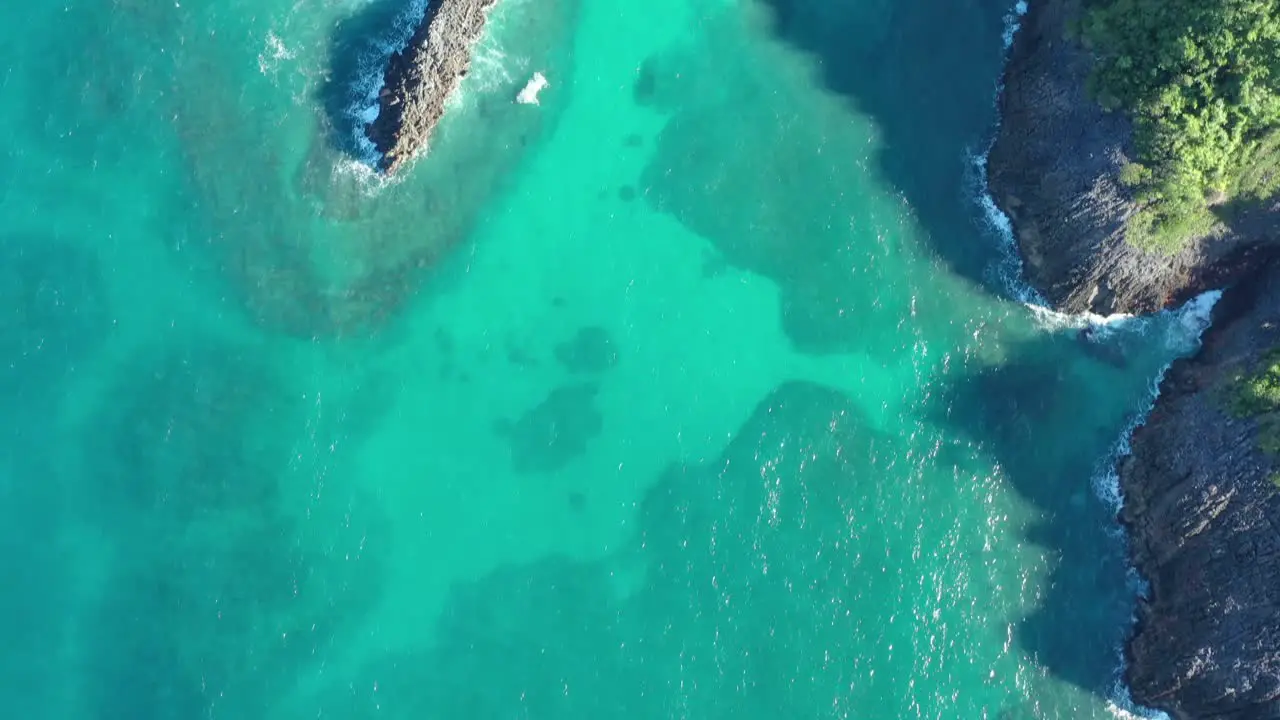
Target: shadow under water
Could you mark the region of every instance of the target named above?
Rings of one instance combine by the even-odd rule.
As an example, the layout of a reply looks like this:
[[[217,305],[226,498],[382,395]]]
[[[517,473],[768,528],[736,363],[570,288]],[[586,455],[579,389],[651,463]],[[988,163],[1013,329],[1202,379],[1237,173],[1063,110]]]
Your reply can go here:
[[[667,118],[641,179],[644,200],[711,243],[723,264],[763,276],[778,284],[782,328],[798,350],[813,355],[861,353],[895,365],[909,352],[911,332],[943,346],[962,342],[956,310],[970,317],[995,300],[977,292],[967,279],[940,270],[934,254],[917,239],[921,233],[911,213],[925,214],[925,228],[935,244],[964,257],[976,276],[998,256],[994,244],[979,234],[976,203],[965,195],[966,148],[991,124],[991,77],[969,67],[953,94],[975,97],[973,119],[956,127],[947,113],[914,106],[893,108],[907,117],[864,116],[849,95],[815,90],[815,71],[825,78],[836,64],[865,79],[886,71],[887,59],[876,54],[892,37],[900,9],[843,6],[829,22],[855,24],[861,7],[866,26],[829,48],[833,56],[816,58],[772,37],[768,10],[754,5],[755,12],[710,12],[702,22],[703,32],[698,44],[676,45],[649,57],[638,69],[631,91],[637,103],[663,112]],[[867,164],[902,163],[887,182]],[[913,89],[884,80],[896,93],[909,95]],[[906,199],[892,186],[915,182]]]
[[[1126,428],[1134,422],[1158,366],[1137,358],[1133,370],[1117,364],[1114,358],[1149,342],[1149,338],[1108,338],[1105,354],[1093,350],[1073,331],[1062,333],[1041,333],[1009,350],[1007,362],[960,375],[939,393],[934,404],[936,419],[971,439],[997,463],[1006,481],[1035,508],[1038,518],[1027,528],[1027,540],[1049,553],[1053,573],[1034,612],[1019,624],[1015,637],[1019,645],[1049,673],[1100,697],[1110,697],[1117,676],[1120,646],[1133,611],[1134,595],[1129,582],[1124,543],[1115,519],[1115,508],[1103,502],[1093,484]]]
[[[883,139],[878,161],[884,177],[902,192],[940,257],[958,274],[980,284],[988,284],[988,270],[999,254],[991,241],[982,237],[980,212],[974,200],[974,153],[984,151],[996,119],[993,99],[1003,62],[1002,37],[1013,0],[951,0],[931,3],[911,2],[867,3],[847,0],[754,0],[772,12],[771,32],[779,39],[817,58],[821,79],[829,89],[852,100],[856,107],[874,119]]]

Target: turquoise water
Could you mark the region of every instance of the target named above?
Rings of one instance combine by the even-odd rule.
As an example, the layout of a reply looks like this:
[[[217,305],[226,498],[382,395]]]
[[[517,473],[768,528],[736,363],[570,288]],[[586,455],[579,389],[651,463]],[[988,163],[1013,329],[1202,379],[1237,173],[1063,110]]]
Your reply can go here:
[[[644,3],[502,0],[462,91],[425,159],[392,183],[369,174],[352,131],[372,89],[367,80],[413,8],[399,0],[73,1],[14,5],[0,31],[0,387],[5,407],[0,448],[0,708],[21,718],[1102,718],[1122,715],[1114,682],[1133,597],[1104,468],[1168,360],[1192,349],[1204,308],[1109,324],[1103,352],[1075,340],[1082,323],[1016,302],[1005,241],[982,212],[976,160],[996,124],[992,106],[1011,6],[1006,0],[891,3],[874,0],[654,0]],[[551,80],[538,107],[511,102],[535,70]]]

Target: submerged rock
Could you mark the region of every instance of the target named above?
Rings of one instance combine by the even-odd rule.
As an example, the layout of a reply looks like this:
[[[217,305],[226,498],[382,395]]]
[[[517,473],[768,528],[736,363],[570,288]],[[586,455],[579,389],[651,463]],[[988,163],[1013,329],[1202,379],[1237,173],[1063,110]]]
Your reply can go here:
[[[618,361],[618,353],[616,345],[605,328],[598,326],[587,326],[580,329],[573,338],[557,345],[555,349],[555,356],[560,365],[569,373],[600,374],[615,366]]]
[[[384,75],[384,86],[379,96],[379,115],[364,128],[366,135],[381,155],[380,168],[389,175],[428,146],[432,132],[446,111],[447,102],[469,70],[472,49],[482,35],[488,12],[496,5],[497,0],[433,0],[427,4],[423,19],[405,49],[392,54]]]
[[[519,474],[549,473],[562,469],[585,452],[591,440],[601,433],[603,426],[603,415],[597,407],[596,400],[599,388],[596,383],[572,383],[554,388],[544,400],[513,421],[498,421],[494,427],[495,433],[506,440],[510,446],[513,467]]]

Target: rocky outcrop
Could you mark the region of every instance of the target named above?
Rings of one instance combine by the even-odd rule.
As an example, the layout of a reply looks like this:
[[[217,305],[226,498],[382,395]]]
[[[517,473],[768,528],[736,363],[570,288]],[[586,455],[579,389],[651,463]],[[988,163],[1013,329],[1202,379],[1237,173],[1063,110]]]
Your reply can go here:
[[[1081,0],[1033,0],[1010,52],[1000,104],[1001,126],[988,161],[988,182],[995,202],[1011,219],[1027,277],[1055,307],[1067,311],[1149,313],[1211,288],[1228,287],[1196,357],[1176,363],[1167,375],[1151,417],[1134,434],[1131,453],[1118,473],[1126,499],[1122,520],[1128,525],[1134,566],[1150,583],[1150,596],[1141,602],[1135,632],[1128,645],[1127,677],[1135,701],[1170,712],[1176,719],[1257,720],[1280,718],[1280,489],[1272,482],[1280,462],[1258,449],[1258,420],[1235,418],[1225,406],[1236,377],[1260,367],[1266,354],[1280,345],[1280,263],[1274,262],[1280,233],[1280,210],[1272,205],[1234,214],[1231,222],[1172,256],[1142,251],[1125,242],[1125,226],[1137,206],[1117,178],[1132,151],[1132,127],[1123,115],[1103,112],[1086,90],[1093,59],[1068,33],[1081,13]]]
[[[1028,280],[1056,307],[1071,312],[1090,310],[1102,314],[1153,311],[1239,279],[1275,248],[1269,241],[1280,227],[1280,214],[1259,210],[1235,219],[1232,231],[1222,226],[1212,235],[1190,243],[1176,256],[1142,251],[1125,241],[1125,224],[1136,208],[1130,195],[1117,179],[1132,150],[1132,126],[1121,113],[1107,113],[1090,99],[1086,86],[1093,59],[1069,34],[1081,12],[1081,0],[1032,0],[1010,52],[999,106],[1001,125],[988,161],[988,181],[993,198],[1013,223]]]
[[[1120,476],[1126,500],[1122,516],[1130,531],[1133,561],[1150,583],[1150,596],[1140,602],[1136,630],[1128,646],[1128,680],[1136,701],[1169,711],[1175,718],[1269,720],[1280,717],[1280,488],[1275,484],[1280,462],[1258,449],[1258,420],[1236,418],[1227,407],[1238,377],[1257,371],[1260,357],[1280,345],[1280,266],[1272,265],[1226,293],[1215,309],[1214,321],[1197,356],[1176,362],[1165,377],[1156,407],[1132,440],[1132,454],[1122,462]]]
[[[482,34],[488,13],[498,0],[431,0],[427,5],[424,17],[405,48],[391,56],[384,77],[384,86],[379,96],[379,115],[365,127],[365,133],[380,154],[380,168],[389,175],[427,147],[432,133],[445,112],[448,100],[468,72],[472,49]]]

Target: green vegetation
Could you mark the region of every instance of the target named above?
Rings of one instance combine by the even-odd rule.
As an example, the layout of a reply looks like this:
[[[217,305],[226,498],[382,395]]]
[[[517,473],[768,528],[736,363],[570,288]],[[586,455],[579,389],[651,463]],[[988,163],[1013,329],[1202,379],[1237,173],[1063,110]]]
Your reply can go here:
[[[1280,411],[1280,349],[1273,349],[1263,357],[1260,371],[1250,376],[1242,376],[1236,379],[1235,392],[1231,402],[1231,409],[1237,417],[1253,417],[1264,414]]]
[[[1127,112],[1134,119],[1137,162],[1124,169],[1121,180],[1132,188],[1143,207],[1129,227],[1130,240],[1145,247],[1174,253],[1188,238],[1208,231],[1216,220],[1211,209],[1231,200],[1246,201],[1266,198],[1280,190],[1280,0],[1087,0],[1089,7],[1082,22],[1081,37],[1099,59],[1092,78],[1092,93],[1105,108]]]
[[[1232,414],[1240,418],[1256,419],[1258,423],[1258,447],[1270,456],[1280,456],[1280,347],[1267,353],[1262,359],[1260,369],[1252,375],[1241,375],[1234,380],[1228,399],[1228,405]]]

